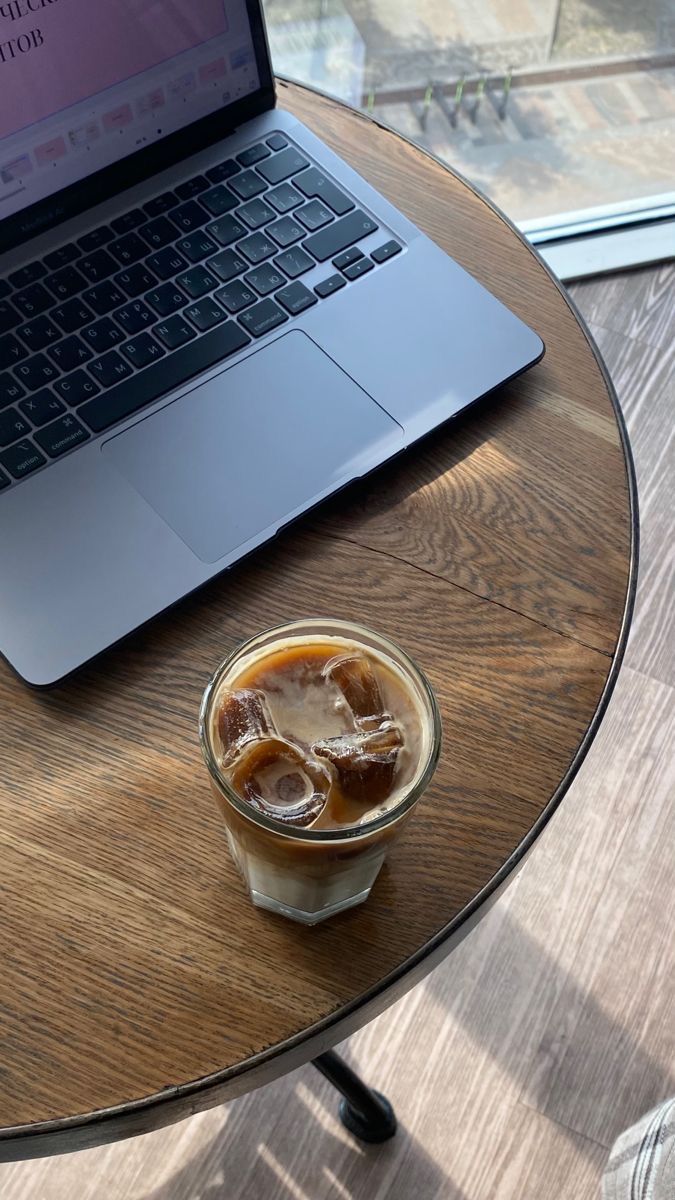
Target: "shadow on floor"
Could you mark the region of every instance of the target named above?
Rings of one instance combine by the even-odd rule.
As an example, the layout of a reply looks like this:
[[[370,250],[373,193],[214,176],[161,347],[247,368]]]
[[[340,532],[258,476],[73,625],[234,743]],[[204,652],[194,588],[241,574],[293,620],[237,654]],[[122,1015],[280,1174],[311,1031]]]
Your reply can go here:
[[[551,1118],[582,1154],[590,1153],[595,1142],[608,1146],[620,1132],[660,1100],[675,1092],[675,1074],[652,1057],[629,1031],[617,1024],[559,963],[512,918],[506,905],[499,905],[445,964],[433,973],[424,985],[430,997],[453,1015],[461,1029],[475,1042],[477,1054],[486,1051],[511,1077],[525,1103]],[[144,1200],[350,1200],[367,1196],[371,1200],[467,1200],[467,1196],[405,1129],[406,1113],[399,1103],[400,1129],[395,1139],[378,1147],[360,1145],[346,1134],[336,1120],[337,1093],[309,1066],[222,1109],[223,1127],[157,1189],[137,1195]],[[465,977],[463,955],[469,962],[483,961],[471,987],[457,987],[457,980]]]
[[[562,1126],[607,1147],[627,1127],[661,1101],[675,1093],[675,1070],[654,1058],[629,1029],[615,1022],[592,995],[513,919],[506,905],[498,905],[444,966],[430,975],[426,984],[429,993],[449,1011],[481,1051],[485,1050],[515,1082],[525,1103]],[[455,981],[469,975],[463,968],[478,951],[482,940],[483,965],[471,988],[456,988]],[[627,963],[628,970],[637,969],[634,954]],[[646,1023],[636,1015],[637,1029]]]
[[[310,1065],[255,1093],[227,1105],[223,1111],[224,1124],[217,1134],[159,1187],[136,1195],[138,1200],[350,1200],[367,1196],[372,1200],[385,1200],[390,1197],[430,1200],[469,1200],[408,1133],[402,1120],[395,1138],[379,1146],[367,1146],[352,1139],[337,1121],[337,1094]]]

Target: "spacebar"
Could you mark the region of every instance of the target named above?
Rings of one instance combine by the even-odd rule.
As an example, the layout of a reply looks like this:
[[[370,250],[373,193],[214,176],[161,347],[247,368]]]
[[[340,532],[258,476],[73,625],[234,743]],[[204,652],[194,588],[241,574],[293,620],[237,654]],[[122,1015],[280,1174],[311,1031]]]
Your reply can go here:
[[[141,372],[82,405],[78,410],[78,414],[94,432],[101,432],[158,398],[174,389],[192,377],[231,355],[252,341],[235,322],[229,321],[176,350]]]

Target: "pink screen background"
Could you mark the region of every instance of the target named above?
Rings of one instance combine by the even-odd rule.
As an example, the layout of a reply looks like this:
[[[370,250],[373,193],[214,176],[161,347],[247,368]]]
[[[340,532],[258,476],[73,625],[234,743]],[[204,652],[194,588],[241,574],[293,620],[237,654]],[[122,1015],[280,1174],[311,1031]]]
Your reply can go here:
[[[62,0],[16,21],[0,20],[1,39],[13,38],[39,27],[45,44],[0,65],[0,137],[6,136],[104,90],[227,31],[223,0],[126,0]]]

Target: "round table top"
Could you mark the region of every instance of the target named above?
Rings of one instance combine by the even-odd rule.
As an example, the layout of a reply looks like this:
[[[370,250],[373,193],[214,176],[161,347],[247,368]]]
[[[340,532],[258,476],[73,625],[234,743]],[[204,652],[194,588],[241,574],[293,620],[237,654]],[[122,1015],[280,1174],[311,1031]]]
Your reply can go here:
[[[306,89],[280,82],[278,103],[294,112],[438,243],[541,334],[548,349],[542,362],[489,400],[289,530],[283,536],[51,692],[32,692],[0,664],[2,970],[0,977],[0,1158],[58,1152],[155,1127],[270,1080],[329,1047],[371,1018],[431,967],[470,927],[512,874],[563,794],[597,726],[623,651],[634,588],[637,534],[632,469],[623,426],[608,380],[568,299],[527,244],[488,202],[441,164],[367,117]],[[427,672],[441,704],[445,740],[436,777],[365,905],[310,930],[252,907],[227,853],[225,834],[200,758],[196,724],[200,696],[213,667],[236,643],[264,627],[308,615],[358,619],[398,641]]]

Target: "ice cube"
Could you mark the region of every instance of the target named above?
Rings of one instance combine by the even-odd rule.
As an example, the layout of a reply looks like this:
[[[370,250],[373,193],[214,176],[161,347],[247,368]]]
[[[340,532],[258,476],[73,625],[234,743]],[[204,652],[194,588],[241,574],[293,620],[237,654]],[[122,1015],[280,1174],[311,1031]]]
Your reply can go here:
[[[218,731],[223,749],[223,765],[228,766],[249,742],[256,741],[277,733],[263,693],[253,689],[240,689],[232,691],[225,695],[218,716]]]
[[[334,658],[326,664],[323,674],[338,686],[352,711],[357,728],[365,731],[376,730],[385,722],[391,722],[391,715],[385,711],[381,691],[371,663],[367,656],[362,653]]]
[[[230,777],[234,790],[255,809],[283,823],[304,827],[313,823],[323,811],[332,781],[328,769],[322,764],[310,758],[294,745],[279,738],[269,738],[256,742],[245,748],[233,766]]]
[[[348,798],[365,804],[376,805],[386,799],[392,788],[399,749],[403,742],[401,730],[394,722],[388,721],[375,731],[349,733],[316,742],[311,746],[315,754],[331,762],[337,774],[342,793]]]

